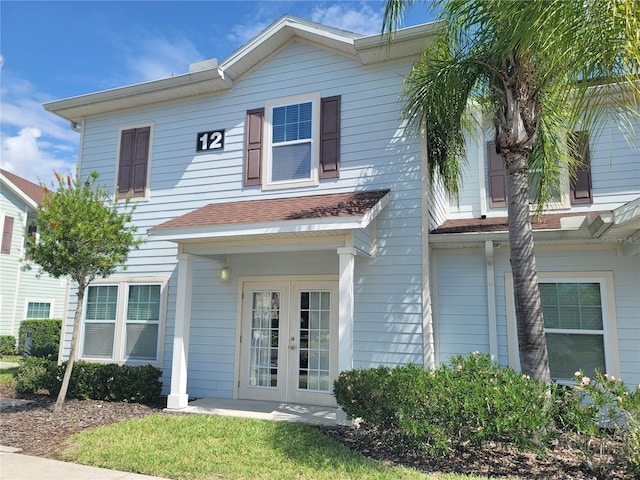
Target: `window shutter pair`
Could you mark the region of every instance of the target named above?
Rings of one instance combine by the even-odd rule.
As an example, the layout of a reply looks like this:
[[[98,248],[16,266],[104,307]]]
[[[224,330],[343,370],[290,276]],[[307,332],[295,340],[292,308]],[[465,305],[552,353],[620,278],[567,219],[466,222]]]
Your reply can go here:
[[[146,192],[147,173],[149,158],[150,127],[138,128],[130,129],[122,131],[119,162],[118,181],[119,197],[122,198],[130,195],[133,197],[144,197]]]
[[[1,249],[1,254],[10,254],[11,249],[12,235],[14,222],[14,218],[9,216],[5,216],[4,221],[2,234]]]
[[[340,154],[340,96],[321,98],[320,125],[320,146],[319,179],[339,178]],[[256,186],[261,185],[262,156],[264,129],[264,107],[247,111],[246,119],[244,181],[244,186]]]
[[[588,204],[592,203],[592,189],[590,165],[589,138],[588,132],[575,132],[570,140],[570,144],[576,163],[575,179],[573,179],[571,184],[570,199],[572,205],[579,204]],[[487,148],[488,170],[488,179],[490,198],[490,207],[494,208],[507,207],[506,173],[503,158],[496,153],[495,142],[487,142]]]

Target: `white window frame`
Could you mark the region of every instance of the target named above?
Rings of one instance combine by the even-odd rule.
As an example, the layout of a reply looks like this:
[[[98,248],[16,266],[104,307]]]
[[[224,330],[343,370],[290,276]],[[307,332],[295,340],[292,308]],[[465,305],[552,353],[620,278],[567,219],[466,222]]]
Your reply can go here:
[[[50,299],[31,297],[27,297],[25,300],[25,308],[24,319],[33,318],[28,316],[29,304],[34,303],[48,303],[50,308],[48,317],[35,317],[38,318],[47,318],[51,319],[55,307],[55,303],[53,299],[48,298]]]
[[[320,132],[320,119],[321,97],[319,92],[293,96],[272,100],[265,101],[265,122],[264,126],[265,150],[264,159],[262,167],[263,189],[267,190],[274,189],[310,186],[319,185]],[[273,110],[278,107],[298,104],[312,102],[311,159],[311,165],[310,178],[297,180],[271,181],[272,171],[272,162],[273,158],[272,151],[273,146],[272,141],[272,128]]]
[[[613,272],[607,271],[594,272],[538,272],[538,283],[600,283],[600,288],[603,324],[602,332],[605,354],[605,366],[608,374],[620,378],[620,366],[615,301]],[[519,355],[517,329],[515,311],[515,303],[513,291],[513,276],[511,272],[505,272],[505,286],[507,325],[508,349],[509,366],[520,372],[521,367]],[[553,333],[567,333],[600,334],[600,331],[586,330],[573,330],[553,329]],[[572,379],[557,379],[558,383],[571,383]]]
[[[114,333],[114,348],[110,358],[84,356],[84,345],[87,303],[88,296],[85,295],[79,341],[80,345],[78,349],[77,359],[101,363],[136,364],[144,365],[149,364],[157,366],[162,365],[164,352],[163,350],[166,321],[168,278],[164,277],[137,277],[133,278],[113,278],[91,283],[87,289],[92,286],[118,286],[116,315]],[[133,285],[160,285],[160,305],[156,353],[156,359],[144,359],[126,357],[126,327],[128,323],[126,319],[129,287]]]

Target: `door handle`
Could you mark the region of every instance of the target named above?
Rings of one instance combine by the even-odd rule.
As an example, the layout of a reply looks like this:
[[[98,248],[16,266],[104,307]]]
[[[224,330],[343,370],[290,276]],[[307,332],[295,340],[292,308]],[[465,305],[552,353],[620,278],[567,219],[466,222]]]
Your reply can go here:
[[[292,350],[296,350],[297,348],[297,346],[295,345],[290,345],[289,349]]]

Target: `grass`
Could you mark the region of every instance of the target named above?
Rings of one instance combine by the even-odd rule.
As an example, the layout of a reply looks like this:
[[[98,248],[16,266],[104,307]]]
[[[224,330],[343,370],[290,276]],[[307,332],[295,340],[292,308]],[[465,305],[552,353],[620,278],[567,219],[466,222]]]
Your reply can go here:
[[[2,362],[15,363],[16,367],[0,368],[0,385],[10,385],[13,381],[18,369],[18,364],[21,358],[22,357],[17,357],[9,356],[11,357],[3,356],[2,358]]]
[[[480,477],[454,475],[430,476],[411,469],[389,466],[366,458],[352,451],[313,428],[301,425],[251,419],[198,415],[154,415],[118,423],[74,435],[71,440],[73,447],[65,452],[66,459],[94,466],[177,479],[252,479],[271,480],[282,479],[345,480],[349,479],[402,480],[472,480]]]

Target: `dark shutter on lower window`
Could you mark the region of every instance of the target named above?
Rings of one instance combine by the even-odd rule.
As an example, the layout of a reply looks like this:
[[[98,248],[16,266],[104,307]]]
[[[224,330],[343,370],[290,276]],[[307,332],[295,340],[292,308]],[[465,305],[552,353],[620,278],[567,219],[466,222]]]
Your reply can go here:
[[[12,238],[13,227],[14,223],[14,218],[9,216],[5,216],[4,221],[2,234],[1,251],[2,254],[10,254]]]
[[[498,208],[507,206],[506,174],[504,161],[501,156],[496,153],[495,142],[487,142],[487,154],[488,176],[488,182],[490,198],[490,207]]]
[[[121,141],[119,162],[118,183],[118,190],[120,198],[130,195],[133,197],[144,197],[146,193],[147,176],[149,157],[150,127],[142,127],[142,128],[123,130],[121,136]]]
[[[254,186],[261,185],[261,179],[263,139],[263,130],[264,108],[260,108],[247,111],[245,130],[245,150],[244,183],[245,186]]]
[[[319,179],[334,178],[339,178],[340,156],[340,96],[321,98],[320,150],[319,175]]]
[[[573,133],[570,143],[570,147],[573,151],[573,155],[576,162],[575,178],[572,179],[570,197],[571,204],[592,204],[592,187],[590,163],[589,138],[588,132],[582,131]]]

